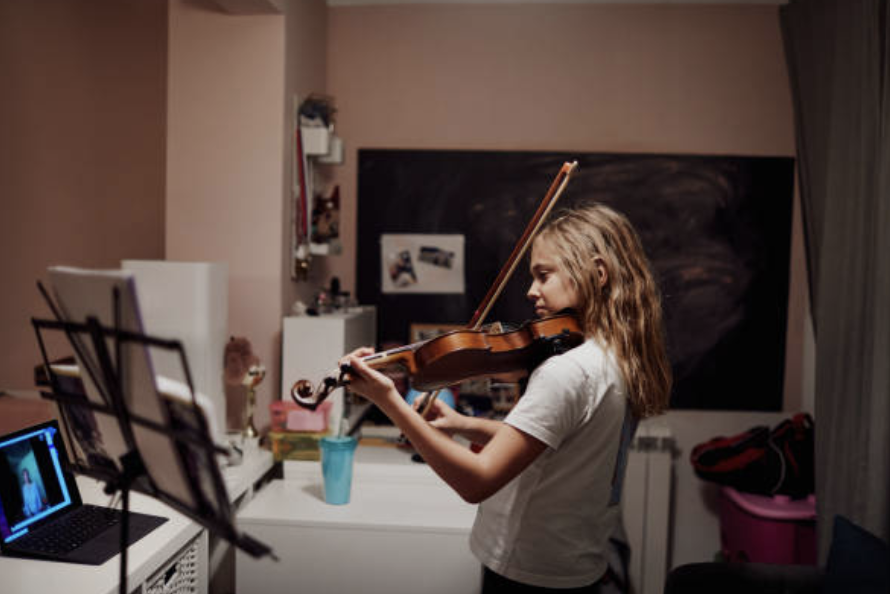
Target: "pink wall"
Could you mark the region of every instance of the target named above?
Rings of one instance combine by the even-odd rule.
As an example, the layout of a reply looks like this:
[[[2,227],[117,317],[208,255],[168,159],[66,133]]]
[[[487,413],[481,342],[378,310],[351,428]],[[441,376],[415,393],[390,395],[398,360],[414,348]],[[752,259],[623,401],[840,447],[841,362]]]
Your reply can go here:
[[[311,268],[308,281],[295,282],[291,278],[291,222],[293,214],[292,186],[293,180],[292,156],[293,152],[294,100],[300,101],[312,93],[323,93],[327,86],[327,59],[326,50],[328,10],[324,0],[304,0],[286,3],[286,43],[285,102],[287,130],[283,152],[286,163],[283,182],[285,197],[282,237],[282,300],[284,315],[290,315],[292,304],[298,299],[308,304],[318,287],[328,284],[324,259],[317,259]]]
[[[32,387],[33,367],[41,361],[29,317],[49,315],[34,285],[49,265],[62,264],[89,267],[118,267],[123,258],[164,258],[164,210],[167,8],[164,2],[105,0],[74,2],[67,0],[42,0],[38,2],[0,2],[0,71],[4,75],[0,96],[0,273],[3,289],[0,298],[0,335],[3,339],[3,355],[0,359],[0,390]]]
[[[310,286],[289,279],[290,159],[289,131],[291,124],[291,96],[324,90],[326,14],[324,0],[307,0],[287,4],[286,14],[272,15],[235,16],[184,0],[170,0],[170,16],[166,247],[167,259],[225,261],[229,270],[229,334],[248,337],[268,372],[257,393],[256,426],[268,426],[268,403],[279,396],[281,319],[295,299],[311,296]]]
[[[279,371],[278,348],[281,308],[281,266],[282,154],[284,78],[284,19],[282,15],[234,16],[184,0],[170,0],[169,24],[166,257],[173,261],[226,261],[229,275],[229,335],[247,337],[267,370],[267,377],[257,391],[256,427],[267,424],[269,395],[275,392]]]
[[[354,282],[356,149],[360,147],[529,149],[794,155],[791,105],[775,6],[543,5],[325,7],[323,0],[288,3],[287,15],[231,16],[204,4],[175,0],[169,2],[169,114],[165,114],[168,26],[163,2],[54,2],[1,4],[0,27],[7,51],[0,55],[9,83],[3,91],[4,157],[0,162],[5,286],[0,326],[9,344],[24,344],[0,360],[1,386],[27,386],[37,355],[27,316],[42,312],[33,282],[49,263],[115,267],[122,257],[228,261],[230,269],[230,331],[250,337],[271,372],[260,393],[262,405],[277,391],[280,319],[297,297],[305,301],[335,273],[350,290]],[[345,166],[331,168],[343,195],[344,256],[316,258],[310,283],[295,283],[289,278],[290,156],[291,97],[325,90],[338,101],[337,132],[348,146]],[[806,337],[801,241],[795,232],[786,401],[800,402]]]
[[[343,196],[344,257],[330,258],[329,273],[341,275],[348,290],[354,283],[357,148],[430,148],[694,153],[748,155],[795,155],[792,106],[776,6],[640,5],[571,5],[517,4],[491,5],[332,7],[329,12],[328,91],[339,104],[337,130],[347,145],[346,164],[335,171]],[[785,406],[793,410],[804,405],[806,292],[799,221],[795,218]]]
[[[354,254],[356,155],[357,148],[421,148],[510,149],[794,155],[793,115],[776,7],[648,6],[565,5],[521,4],[488,6],[391,6],[330,8],[328,48],[328,90],[339,103],[338,131],[348,146],[346,165],[337,172],[346,199],[344,253]],[[351,285],[354,264],[350,256],[340,258],[335,267]]]

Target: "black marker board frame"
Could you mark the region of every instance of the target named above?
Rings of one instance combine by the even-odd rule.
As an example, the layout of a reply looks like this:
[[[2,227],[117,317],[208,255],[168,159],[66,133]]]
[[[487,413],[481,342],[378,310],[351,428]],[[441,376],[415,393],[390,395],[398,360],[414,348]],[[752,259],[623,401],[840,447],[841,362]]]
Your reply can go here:
[[[638,230],[662,291],[668,346],[675,376],[673,409],[781,410],[784,379],[794,165],[793,157],[771,157],[495,151],[359,149],[358,158],[357,296],[360,302],[378,306],[378,341],[408,342],[411,323],[466,324],[488,290],[564,161],[578,160],[579,166],[556,210],[589,201],[601,201],[626,214]],[[381,293],[381,235],[386,234],[463,234],[465,238],[465,294]],[[486,321],[521,322],[534,316],[525,294],[530,281],[526,261],[520,265]]]

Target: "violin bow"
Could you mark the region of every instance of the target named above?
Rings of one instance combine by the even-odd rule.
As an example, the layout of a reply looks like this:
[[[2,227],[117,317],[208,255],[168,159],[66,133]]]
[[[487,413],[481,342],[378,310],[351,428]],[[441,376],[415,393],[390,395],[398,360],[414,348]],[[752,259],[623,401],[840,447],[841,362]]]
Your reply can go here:
[[[473,330],[479,330],[488,314],[527,251],[528,247],[537,235],[558,200],[566,188],[571,177],[578,165],[577,161],[564,163],[551,184],[545,196],[518,241],[507,261],[501,269],[497,277],[475,312],[466,328]],[[420,413],[424,418],[437,397],[439,390],[424,395],[425,399],[420,406]]]

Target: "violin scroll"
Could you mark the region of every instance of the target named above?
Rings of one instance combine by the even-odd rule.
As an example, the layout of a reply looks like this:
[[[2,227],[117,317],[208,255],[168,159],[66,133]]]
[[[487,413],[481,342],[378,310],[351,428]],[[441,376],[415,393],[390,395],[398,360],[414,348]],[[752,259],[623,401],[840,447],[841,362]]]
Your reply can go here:
[[[301,379],[294,383],[291,389],[291,396],[295,403],[303,407],[313,411],[337,388],[347,385],[348,381],[345,377],[349,370],[348,366],[344,366],[340,372],[339,377],[325,377],[316,390],[309,380]]]

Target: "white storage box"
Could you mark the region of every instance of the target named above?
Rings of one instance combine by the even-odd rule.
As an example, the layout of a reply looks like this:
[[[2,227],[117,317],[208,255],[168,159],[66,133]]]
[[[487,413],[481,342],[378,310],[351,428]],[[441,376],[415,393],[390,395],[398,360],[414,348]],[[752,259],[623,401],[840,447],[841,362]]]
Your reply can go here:
[[[301,130],[303,150],[304,154],[308,156],[318,156],[325,155],[329,152],[331,132],[328,128],[320,126],[302,126]]]

